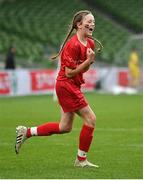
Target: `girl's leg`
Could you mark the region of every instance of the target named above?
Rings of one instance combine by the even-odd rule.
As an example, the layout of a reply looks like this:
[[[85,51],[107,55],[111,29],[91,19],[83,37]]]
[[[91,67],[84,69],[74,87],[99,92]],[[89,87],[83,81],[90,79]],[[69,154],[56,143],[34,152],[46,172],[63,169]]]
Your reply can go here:
[[[23,126],[18,126],[16,130],[16,141],[15,150],[18,155],[19,151],[19,150],[22,144],[26,139],[31,137],[32,136],[48,136],[53,134],[57,134],[66,133],[71,131],[74,117],[74,113],[70,112],[64,113],[63,111],[62,113],[60,123],[56,122],[52,122],[46,123],[42,125],[35,127],[27,128]]]
[[[94,130],[95,126],[96,117],[94,113],[90,107],[89,105],[85,107],[79,110],[78,110],[77,114],[82,118],[84,123],[81,130],[79,140],[79,146],[78,153],[77,157],[79,161],[83,161],[87,159],[86,158],[87,153],[89,150],[93,137]]]
[[[74,113],[70,112],[65,113],[63,112],[62,111],[61,118],[60,122],[49,122],[36,127],[34,127],[28,128],[27,132],[27,136],[28,138],[32,136],[48,136],[54,134],[58,134],[70,132],[72,128],[72,125],[74,117]]]

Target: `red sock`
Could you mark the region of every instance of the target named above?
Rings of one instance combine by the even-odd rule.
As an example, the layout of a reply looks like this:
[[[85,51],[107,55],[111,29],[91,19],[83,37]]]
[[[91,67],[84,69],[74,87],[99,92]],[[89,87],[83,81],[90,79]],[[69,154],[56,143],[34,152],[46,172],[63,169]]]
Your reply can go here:
[[[56,123],[52,122],[51,123],[47,123],[37,127],[37,132],[38,136],[45,136],[55,134],[59,134],[60,133],[59,124],[59,123],[54,122]]]
[[[93,127],[88,127],[90,126],[83,125],[82,129],[80,133],[79,142],[79,150],[82,151],[86,152],[86,154],[89,150],[93,137],[93,133],[94,129]],[[78,159],[80,160],[84,160],[87,158],[84,156],[82,157],[78,155]]]
[[[49,123],[48,123],[38,126],[37,127],[37,136],[48,136],[54,134],[60,134],[59,123],[53,122]],[[28,128],[27,133],[27,137],[31,137],[33,134],[31,132],[31,128]]]

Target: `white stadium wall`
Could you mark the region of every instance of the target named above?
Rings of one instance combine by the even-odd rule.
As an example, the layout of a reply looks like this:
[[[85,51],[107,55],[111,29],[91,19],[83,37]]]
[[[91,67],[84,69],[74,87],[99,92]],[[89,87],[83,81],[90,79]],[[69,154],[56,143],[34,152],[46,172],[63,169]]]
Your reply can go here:
[[[0,71],[0,96],[21,96],[25,95],[42,94],[53,94],[55,83],[56,74],[57,74],[56,70],[51,69],[47,69],[31,70],[19,69],[21,70],[7,71]],[[129,83],[128,76],[128,72],[127,68],[119,68],[114,67],[110,68],[103,68],[91,69],[84,75],[85,83],[82,87],[83,91],[92,91],[95,89],[97,81],[101,81],[102,85],[102,87],[105,91],[112,92],[113,88],[118,86],[123,87],[128,87]]]

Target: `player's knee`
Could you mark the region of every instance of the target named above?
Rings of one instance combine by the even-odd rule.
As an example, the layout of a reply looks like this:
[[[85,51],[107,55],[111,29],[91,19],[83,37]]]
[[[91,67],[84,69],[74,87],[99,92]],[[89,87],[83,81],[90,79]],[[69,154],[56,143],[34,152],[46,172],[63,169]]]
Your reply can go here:
[[[89,116],[87,123],[87,125],[94,128],[96,123],[96,116],[97,115],[93,114]]]
[[[71,132],[72,128],[71,126],[65,126],[60,128],[62,129],[61,130],[60,129],[61,133],[67,133]]]

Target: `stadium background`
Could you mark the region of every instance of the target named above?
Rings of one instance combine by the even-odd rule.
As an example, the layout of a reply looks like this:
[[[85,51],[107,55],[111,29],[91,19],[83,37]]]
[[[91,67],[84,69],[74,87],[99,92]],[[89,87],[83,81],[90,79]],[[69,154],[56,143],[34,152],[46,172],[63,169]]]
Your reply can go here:
[[[143,123],[142,120],[142,92],[132,96],[123,95],[119,96],[115,96],[108,94],[99,94],[93,87],[92,92],[85,94],[93,108],[97,112],[98,118],[97,128],[95,141],[93,144],[89,158],[96,161],[101,165],[100,170],[78,170],[73,167],[72,163],[75,157],[78,137],[81,125],[81,121],[77,118],[72,133],[61,137],[53,136],[49,138],[34,139],[28,142],[19,157],[15,156],[13,148],[15,136],[15,126],[21,124],[31,126],[52,120],[59,119],[60,111],[57,104],[50,95],[46,95],[40,96],[38,92],[35,93],[39,96],[17,97],[1,97],[0,100],[0,164],[0,178],[96,178],[143,178],[142,167],[143,162],[142,147],[142,137],[143,133],[142,128]],[[15,95],[15,75],[20,77],[19,72],[23,71],[21,75],[25,81],[28,70],[32,75],[35,71],[48,70],[48,74],[57,68],[57,63],[50,60],[50,57],[57,52],[66,34],[71,19],[75,12],[82,9],[88,9],[92,11],[95,16],[96,24],[96,29],[93,35],[101,41],[104,46],[104,51],[96,56],[96,63],[93,67],[100,75],[100,69],[105,68],[105,75],[112,70],[122,70],[120,75],[124,77],[120,84],[127,87],[127,70],[128,58],[132,46],[137,47],[140,57],[140,65],[142,68],[143,62],[143,40],[142,36],[143,28],[143,16],[142,12],[143,0],[131,0],[127,1],[123,0],[110,0],[106,1],[102,0],[59,0],[0,0],[0,91],[2,95],[10,92],[2,89],[12,84],[12,95]],[[10,45],[16,46],[16,71],[4,71],[5,58]],[[91,73],[88,78],[95,84],[95,75]],[[5,79],[6,76],[13,76],[12,80]],[[20,79],[21,84],[19,86],[23,88],[23,81]],[[57,154],[61,153],[60,158]],[[44,94],[47,92],[45,88]]]

